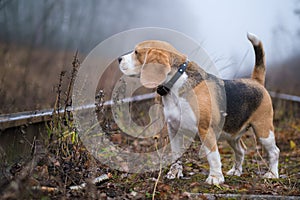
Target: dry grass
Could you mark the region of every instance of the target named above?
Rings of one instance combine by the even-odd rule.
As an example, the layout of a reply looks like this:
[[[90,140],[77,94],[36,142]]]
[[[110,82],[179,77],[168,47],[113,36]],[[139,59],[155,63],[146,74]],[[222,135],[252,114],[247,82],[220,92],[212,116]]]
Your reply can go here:
[[[281,151],[279,164],[280,174],[280,179],[263,180],[261,176],[267,169],[265,162],[265,153],[257,143],[251,132],[247,133],[243,139],[248,148],[244,165],[244,174],[240,177],[233,177],[225,176],[226,183],[219,186],[211,186],[204,183],[209,171],[207,161],[198,157],[200,141],[196,140],[182,157],[185,179],[177,180],[169,180],[165,178],[167,168],[163,168],[161,172],[141,173],[126,173],[114,170],[96,160],[87,150],[76,137],[76,131],[73,127],[71,122],[57,116],[56,122],[50,130],[54,135],[45,156],[33,169],[27,179],[21,180],[22,186],[20,191],[5,190],[4,194],[11,198],[31,198],[38,199],[42,198],[89,199],[104,199],[108,198],[121,199],[127,198],[132,199],[151,199],[155,193],[155,199],[189,199],[189,193],[195,193],[205,194],[236,194],[275,195],[290,196],[300,195],[300,160],[299,156],[300,134],[300,119],[296,110],[288,111],[293,102],[276,102],[275,121],[277,143]],[[106,116],[106,120],[101,120],[102,127],[106,127],[106,136],[116,145],[140,152],[147,152],[151,149],[155,150],[156,142],[152,139],[140,140],[130,137],[121,131],[110,117],[110,109],[105,109],[97,114]],[[224,172],[230,169],[233,162],[232,151],[226,143],[219,143]],[[112,173],[112,178],[96,185],[91,184],[89,180],[108,172]],[[149,120],[142,110],[137,108],[135,118],[138,124]],[[86,188],[79,190],[71,190],[70,186],[82,184],[84,182],[88,183]],[[150,102],[139,102],[138,104],[146,104]],[[300,106],[293,105],[294,109]],[[166,134],[165,130],[161,134]]]
[[[0,43],[0,61],[1,65],[0,70],[0,105],[1,103],[0,114],[27,111],[41,109],[52,108],[55,101],[56,92],[55,88],[60,71],[66,71],[71,66],[70,61],[73,58],[74,52],[61,51],[44,49],[31,49],[28,47],[17,46]],[[63,81],[67,82],[71,75],[67,73]],[[64,91],[66,89],[67,84],[64,84]],[[80,60],[83,57],[79,55]]]

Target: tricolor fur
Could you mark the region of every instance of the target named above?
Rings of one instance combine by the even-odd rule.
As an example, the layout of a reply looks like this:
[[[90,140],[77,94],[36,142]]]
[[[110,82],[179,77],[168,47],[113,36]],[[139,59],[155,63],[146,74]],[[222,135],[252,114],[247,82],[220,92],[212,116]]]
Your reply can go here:
[[[224,80],[218,78],[206,72],[194,62],[190,61],[186,70],[174,85],[168,95],[162,97],[162,101],[164,106],[164,114],[167,121],[168,131],[170,139],[174,162],[178,159],[178,155],[182,154],[182,141],[175,137],[176,131],[180,122],[184,130],[198,133],[203,143],[205,152],[210,166],[210,172],[206,182],[210,184],[220,184],[224,182],[224,177],[221,169],[221,165],[220,155],[218,151],[216,132],[222,132],[221,138],[225,139],[233,149],[235,154],[235,162],[232,168],[226,174],[240,176],[242,173],[242,166],[244,158],[244,148],[240,139],[243,133],[250,128],[252,128],[256,136],[266,150],[269,157],[269,171],[263,176],[267,178],[278,178],[278,166],[279,150],[275,142],[273,122],[273,111],[271,99],[267,91],[264,86],[265,78],[265,57],[262,43],[254,34],[248,34],[248,38],[252,44],[255,52],[256,59],[251,78],[246,79]],[[119,58],[120,70],[126,75],[140,77],[141,83],[148,88],[154,88],[161,84],[166,83],[178,71],[178,66],[187,60],[188,58],[165,41],[145,41],[137,45],[133,52]],[[167,176],[170,178],[180,177],[183,173],[173,174],[171,169]],[[226,113],[223,112],[221,102],[226,101]],[[218,130],[219,125],[224,123],[223,130]],[[222,90],[226,99],[219,94]],[[174,166],[179,164],[175,162]]]

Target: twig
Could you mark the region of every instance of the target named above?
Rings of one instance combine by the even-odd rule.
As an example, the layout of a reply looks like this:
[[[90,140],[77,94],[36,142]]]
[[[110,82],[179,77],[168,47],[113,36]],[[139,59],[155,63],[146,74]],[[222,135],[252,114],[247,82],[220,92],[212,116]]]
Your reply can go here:
[[[69,82],[66,94],[65,104],[64,111],[64,119],[66,119],[67,109],[68,107],[72,105],[71,98],[71,94],[75,79],[75,78],[77,74],[78,68],[80,64],[78,57],[78,50],[77,50],[74,56],[74,58],[72,64],[72,69],[71,78]]]
[[[59,82],[57,86],[57,95],[54,107],[54,112],[58,114],[56,115],[59,115],[59,112],[61,108],[61,98],[62,86],[63,78],[66,72],[67,71],[61,71],[59,78]]]
[[[152,195],[152,200],[156,199],[155,198],[156,189],[161,176],[162,170],[162,160],[160,160],[159,171],[157,179],[156,179]],[[158,149],[157,139],[156,141],[155,139],[155,145],[157,153],[160,159],[162,158],[162,157],[159,152]]]
[[[45,186],[33,186],[32,189],[35,190],[39,190],[45,192],[57,192],[60,190],[57,188]]]
[[[96,178],[91,181],[94,185],[95,184],[102,182],[111,178],[112,178],[112,174],[108,173],[109,174],[104,174]],[[70,189],[73,190],[77,190],[82,189],[86,187],[87,183],[82,183],[82,184],[74,186],[70,186]]]
[[[254,138],[253,136],[256,146],[256,150],[257,154],[262,161],[267,168],[268,166],[268,170],[270,170],[270,168],[269,168],[267,163],[260,153],[257,147],[258,146],[258,142],[255,135],[254,134]],[[261,172],[260,166],[258,161],[257,163],[259,173],[260,172]]]

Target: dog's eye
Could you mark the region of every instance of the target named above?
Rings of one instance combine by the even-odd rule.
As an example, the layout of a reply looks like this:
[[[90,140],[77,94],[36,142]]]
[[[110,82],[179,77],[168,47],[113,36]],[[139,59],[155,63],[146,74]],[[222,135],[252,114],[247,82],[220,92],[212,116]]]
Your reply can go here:
[[[134,52],[136,56],[138,53],[138,51],[136,49],[135,52]]]

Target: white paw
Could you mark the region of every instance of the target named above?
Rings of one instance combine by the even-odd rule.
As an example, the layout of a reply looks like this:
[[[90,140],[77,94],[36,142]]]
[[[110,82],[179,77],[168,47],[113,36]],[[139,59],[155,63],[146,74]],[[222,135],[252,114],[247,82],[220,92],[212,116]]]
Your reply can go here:
[[[223,183],[224,183],[224,177],[221,173],[220,175],[209,175],[207,179],[206,178],[206,183],[213,185],[219,185]]]
[[[180,161],[177,162],[173,164],[172,165],[170,168],[170,169],[166,176],[169,179],[173,179],[178,178],[178,179],[183,177],[183,168]]]
[[[241,170],[238,169],[234,167],[226,173],[227,175],[232,176],[241,176],[242,173]]]
[[[278,173],[268,172],[265,174],[264,174],[263,178],[278,178],[278,176],[279,178]]]

